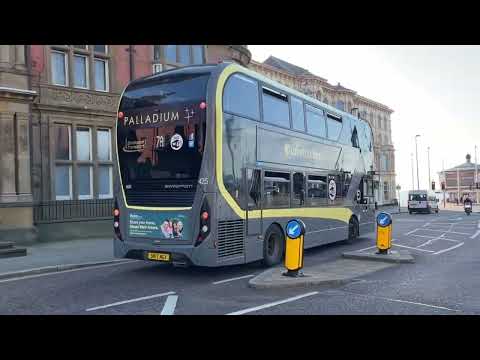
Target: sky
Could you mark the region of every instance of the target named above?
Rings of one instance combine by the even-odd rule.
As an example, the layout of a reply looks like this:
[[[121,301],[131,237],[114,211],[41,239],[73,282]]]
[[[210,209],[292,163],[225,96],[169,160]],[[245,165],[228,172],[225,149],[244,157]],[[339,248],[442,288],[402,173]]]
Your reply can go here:
[[[422,135],[417,139],[419,178],[420,188],[428,189],[428,161],[427,148],[430,147],[430,176],[439,190],[438,173],[443,166],[447,169],[465,162],[466,153],[471,153],[473,163],[475,159],[475,145],[477,145],[477,163],[480,163],[480,124],[477,113],[480,109],[480,46],[423,46],[417,45],[413,46],[393,45],[386,46],[294,45],[249,45],[253,60],[261,62],[271,55],[307,69],[314,74],[326,79],[334,85],[340,82],[343,86],[355,90],[358,94],[386,105],[395,111],[391,116],[392,141],[395,149],[395,167],[397,184],[401,185],[402,191],[412,189],[412,153],[414,166],[414,186],[417,187],[417,180],[415,150],[415,135]]]

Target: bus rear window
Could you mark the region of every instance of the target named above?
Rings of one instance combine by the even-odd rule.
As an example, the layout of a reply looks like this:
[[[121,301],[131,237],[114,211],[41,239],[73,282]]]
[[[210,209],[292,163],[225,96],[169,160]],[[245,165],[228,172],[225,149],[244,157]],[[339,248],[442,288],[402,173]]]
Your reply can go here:
[[[193,74],[179,74],[172,76],[155,79],[147,82],[135,83],[129,86],[123,95],[120,108],[124,112],[141,108],[145,108],[159,106],[164,106],[169,104],[187,102],[194,100],[200,100],[205,99],[207,82],[209,77],[209,73],[197,73]]]
[[[206,110],[202,103],[206,100],[207,85],[209,74],[202,73],[196,74],[175,74],[133,84],[126,89],[121,100],[120,110],[123,114],[123,118],[119,119],[117,129],[118,154],[123,185],[126,190],[133,190],[140,187],[145,188],[148,183],[167,190],[167,187],[177,189],[179,185],[189,182],[195,184],[198,177],[202,161],[206,130]],[[165,184],[161,185],[163,180]]]

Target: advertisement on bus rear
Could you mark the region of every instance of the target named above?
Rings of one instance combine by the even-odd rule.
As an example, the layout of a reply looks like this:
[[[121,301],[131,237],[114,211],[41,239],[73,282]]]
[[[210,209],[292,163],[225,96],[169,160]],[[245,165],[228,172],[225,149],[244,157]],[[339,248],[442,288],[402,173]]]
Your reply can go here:
[[[130,212],[128,220],[128,226],[129,236],[134,237],[151,238],[168,240],[169,239],[180,240],[191,239],[190,228],[190,224],[186,215],[170,212],[155,212],[144,211],[140,212]]]

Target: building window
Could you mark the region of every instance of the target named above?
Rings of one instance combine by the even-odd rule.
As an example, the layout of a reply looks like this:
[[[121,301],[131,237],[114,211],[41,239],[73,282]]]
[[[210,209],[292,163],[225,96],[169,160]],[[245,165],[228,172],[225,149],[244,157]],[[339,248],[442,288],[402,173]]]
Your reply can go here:
[[[91,133],[90,128],[86,127],[78,127],[76,130],[77,155],[77,160],[84,161],[91,161],[91,148],[92,150]]]
[[[384,199],[385,201],[389,200],[389,184],[388,182],[384,182],[384,189],[383,187],[384,193]]]
[[[102,59],[97,59],[97,58],[93,61],[95,61],[95,90],[102,91],[108,91],[108,85],[107,81],[108,75],[108,70],[107,61]]]
[[[88,61],[87,56],[81,55],[75,55],[74,58],[74,87],[81,88],[88,88]]]
[[[54,128],[55,156],[55,200],[68,200],[72,199],[72,166],[71,161],[72,157],[71,146],[71,126],[56,124]]]
[[[52,83],[55,85],[67,86],[68,78],[68,74],[67,53],[58,51],[53,51],[51,55],[52,80]]]
[[[56,45],[52,46],[51,57],[51,81],[53,85],[66,86],[83,89],[91,89],[104,92],[109,91],[109,79],[108,66],[109,58],[107,45]]]
[[[79,165],[77,168],[78,193],[78,199],[89,199],[93,198],[93,187],[92,170],[92,166],[88,165]]]
[[[192,46],[193,64],[203,64],[204,62],[204,46],[202,45],[194,45]]]
[[[153,68],[154,72],[165,69],[166,70],[172,68],[194,64],[202,64],[205,62],[204,45],[154,45],[154,66]]]
[[[97,159],[99,163],[98,170],[98,198],[113,198],[113,193],[112,169],[113,167],[112,162],[111,133],[110,129],[97,129]]]
[[[107,45],[95,45],[93,46],[94,48],[94,52],[104,54],[108,53],[107,52]]]
[[[336,108],[342,111],[345,111],[345,105],[344,101],[340,100],[339,99],[336,103]]]
[[[113,176],[112,147],[111,129],[107,128],[99,128],[83,126],[73,126],[75,136],[73,144],[74,151],[72,153],[71,125],[55,124],[54,128],[55,164],[55,200],[61,200],[103,198],[113,198]],[[95,142],[97,147],[92,147]],[[96,149],[95,154],[92,149]]]

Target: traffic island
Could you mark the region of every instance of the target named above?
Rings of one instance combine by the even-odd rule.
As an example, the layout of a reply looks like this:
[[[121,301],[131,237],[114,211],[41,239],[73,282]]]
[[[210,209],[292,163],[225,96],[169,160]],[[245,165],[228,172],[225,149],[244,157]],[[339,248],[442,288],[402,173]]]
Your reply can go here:
[[[265,289],[295,287],[320,285],[329,286],[340,286],[352,282],[357,278],[395,265],[386,263],[374,262],[367,262],[359,260],[343,259],[339,259],[331,262],[310,266],[306,269],[303,269],[303,276],[293,277],[284,276],[285,267],[278,267],[267,270],[253,278],[249,282],[249,286],[258,289]]]
[[[390,263],[414,263],[415,261],[414,257],[408,251],[404,250],[397,251],[391,250],[386,253],[379,253],[377,249],[373,249],[369,251],[358,251],[346,252],[342,254],[344,258],[350,259],[363,260],[368,260],[385,262]]]

